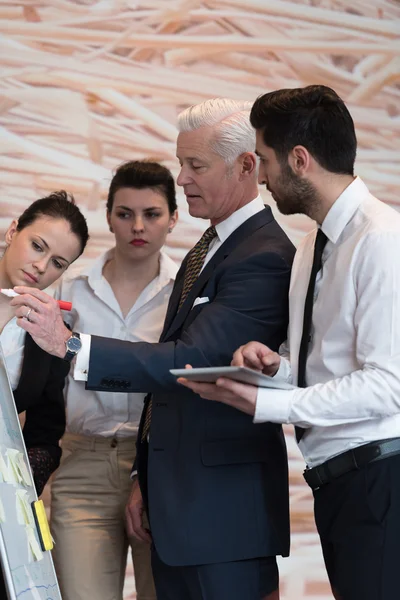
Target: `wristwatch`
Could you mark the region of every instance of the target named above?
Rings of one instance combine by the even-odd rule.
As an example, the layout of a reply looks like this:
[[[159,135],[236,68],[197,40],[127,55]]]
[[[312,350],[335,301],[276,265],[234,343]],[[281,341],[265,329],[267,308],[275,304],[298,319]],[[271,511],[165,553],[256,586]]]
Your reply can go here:
[[[71,362],[72,360],[81,349],[82,347],[82,343],[80,339],[80,334],[76,332],[72,332],[71,337],[65,341],[66,349],[66,355],[62,358],[66,361]]]

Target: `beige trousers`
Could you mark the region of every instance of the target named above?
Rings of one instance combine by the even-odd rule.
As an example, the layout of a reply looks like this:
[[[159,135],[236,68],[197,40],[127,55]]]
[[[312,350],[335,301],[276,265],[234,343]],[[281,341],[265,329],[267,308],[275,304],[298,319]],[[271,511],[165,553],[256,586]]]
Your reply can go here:
[[[128,549],[131,545],[138,600],[157,600],[151,570],[150,545],[135,540],[128,540],[125,528],[124,510],[131,488],[130,473],[135,454],[135,440],[131,438],[113,442],[110,438],[90,437],[66,434],[62,440],[63,455],[60,466],[54,477],[51,489],[51,530],[56,543],[53,556],[63,600],[122,600]]]

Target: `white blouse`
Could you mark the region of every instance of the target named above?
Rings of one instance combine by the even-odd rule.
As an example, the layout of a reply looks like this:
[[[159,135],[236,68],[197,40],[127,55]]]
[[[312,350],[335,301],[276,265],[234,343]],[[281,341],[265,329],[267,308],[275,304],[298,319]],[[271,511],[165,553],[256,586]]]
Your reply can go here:
[[[24,348],[26,332],[17,325],[16,316],[7,323],[0,334],[0,340],[6,365],[11,386],[14,391],[17,388],[21,373],[24,354]]]
[[[88,268],[75,277],[64,277],[56,296],[72,303],[72,311],[63,315],[72,329],[83,334],[90,334],[134,342],[140,341],[157,342],[161,333],[169,300],[177,270],[175,263],[163,252],[161,253],[159,274],[142,292],[126,316],[121,313],[121,309],[110,285],[103,275],[103,267],[112,255],[113,249],[103,254]],[[136,435],[144,401],[145,394],[137,393],[117,393],[86,390],[84,381],[74,380],[71,369],[65,390],[67,417],[67,432],[80,435],[124,438]]]

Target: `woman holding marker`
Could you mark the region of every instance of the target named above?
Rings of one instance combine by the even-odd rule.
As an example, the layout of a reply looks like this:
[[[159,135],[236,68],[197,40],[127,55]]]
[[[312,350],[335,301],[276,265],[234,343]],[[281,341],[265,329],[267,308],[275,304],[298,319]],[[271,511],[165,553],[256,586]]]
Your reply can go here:
[[[63,397],[64,380],[69,370],[69,364],[46,353],[37,346],[26,332],[18,326],[9,297],[14,286],[23,285],[42,290],[53,284],[82,253],[89,237],[86,221],[73,199],[63,191],[54,193],[31,204],[20,217],[12,222],[6,233],[6,249],[0,260],[0,307],[0,340],[18,412],[27,411],[23,433],[38,495],[40,495],[51,473],[58,467],[61,454],[59,443],[65,428],[65,411]],[[34,318],[34,311],[28,309],[24,318]]]
[[[63,441],[63,458],[52,484],[52,531],[56,544],[53,554],[63,600],[122,600],[128,548],[131,544],[138,600],[156,600],[150,564],[150,544],[127,538],[124,511],[131,489],[130,474],[135,455],[136,437],[145,394],[86,391],[84,382],[76,380],[70,374],[66,388],[67,431]],[[173,177],[166,168],[155,162],[135,161],[124,164],[118,168],[110,184],[106,215],[110,231],[115,235],[115,246],[96,260],[93,265],[74,278],[63,278],[58,297],[72,302],[73,309],[65,318],[72,330],[131,341],[157,342],[160,336],[177,268],[172,261],[161,249],[178,218]]]

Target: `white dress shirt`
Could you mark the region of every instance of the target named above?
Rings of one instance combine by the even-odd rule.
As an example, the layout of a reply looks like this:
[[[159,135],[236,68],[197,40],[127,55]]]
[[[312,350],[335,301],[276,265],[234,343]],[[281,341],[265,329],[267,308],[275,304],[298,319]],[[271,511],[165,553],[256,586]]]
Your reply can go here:
[[[259,389],[257,398],[255,422],[270,421],[280,423],[291,423],[307,429],[298,444],[309,467],[313,467],[338,454],[368,442],[400,436],[400,214],[372,196],[361,179],[356,178],[332,206],[321,227],[328,239],[322,258],[322,268],[317,277],[312,321],[313,326],[306,368],[306,380],[309,387],[287,391]],[[277,376],[296,384],[297,378],[299,349],[302,332],[305,298],[310,276],[316,229],[302,240],[295,257],[290,285],[288,342],[283,351],[290,350],[290,363],[283,358]]]
[[[251,217],[260,212],[265,208],[262,198],[259,194],[255,199],[250,202],[236,211],[226,219],[215,226],[218,235],[211,241],[202,269],[231,234],[240,226]],[[90,350],[90,344],[91,340],[90,335],[81,335],[82,347],[77,356],[74,372],[74,379],[81,381],[86,381],[89,366]],[[80,329],[75,327],[76,330],[83,334]]]
[[[73,278],[64,278],[57,292],[57,297],[72,302],[72,313],[63,313],[65,319],[74,331],[135,342],[141,341],[157,342],[161,333],[169,299],[178,267],[165,253],[161,253],[159,275],[149,283],[140,295],[125,318],[124,317],[110,285],[103,275],[103,266],[112,257],[113,249],[99,257],[90,268]],[[76,434],[123,438],[136,435],[145,395],[140,393],[123,393],[101,392],[86,390],[84,382],[69,375],[65,393],[67,413],[67,431]]]
[[[0,341],[2,348],[9,379],[12,390],[16,389],[18,385],[22,369],[24,354],[25,337],[26,332],[18,326],[16,317],[14,317],[5,325],[0,335]]]
[[[215,226],[217,235],[210,243],[207,254],[202,267],[203,270],[205,266],[231,234],[240,226],[251,217],[260,212],[265,208],[264,203],[261,196],[259,194],[256,198],[236,211],[226,219]]]

